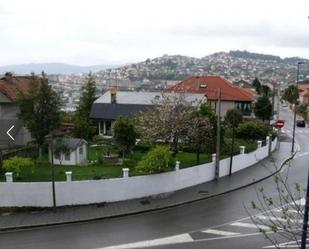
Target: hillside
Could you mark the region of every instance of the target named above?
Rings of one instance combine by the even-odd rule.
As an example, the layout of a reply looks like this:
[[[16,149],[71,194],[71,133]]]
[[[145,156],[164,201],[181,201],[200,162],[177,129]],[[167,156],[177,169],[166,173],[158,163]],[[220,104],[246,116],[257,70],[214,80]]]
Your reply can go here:
[[[254,53],[246,51],[236,51],[224,52],[215,53],[211,55],[200,58],[189,57],[178,55],[164,55],[164,56],[125,66],[114,69],[108,69],[98,72],[99,77],[106,80],[121,79],[131,81],[142,81],[147,80],[151,81],[164,80],[181,80],[191,75],[220,75],[231,81],[242,79],[246,80],[250,82],[256,77],[262,80],[267,81],[271,80],[284,83],[296,82],[296,68],[297,62],[301,60],[309,62],[309,60],[296,57],[288,58],[281,58],[278,56]]]

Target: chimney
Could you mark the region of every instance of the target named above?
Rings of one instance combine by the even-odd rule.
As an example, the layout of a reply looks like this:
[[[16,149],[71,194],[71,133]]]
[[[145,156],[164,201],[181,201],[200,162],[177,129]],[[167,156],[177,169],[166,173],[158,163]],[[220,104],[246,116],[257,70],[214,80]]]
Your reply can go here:
[[[117,89],[116,88],[112,88],[110,89],[111,99],[111,104],[116,104],[117,102]]]
[[[11,82],[13,77],[13,74],[11,72],[7,72],[6,71],[5,76],[6,81]]]

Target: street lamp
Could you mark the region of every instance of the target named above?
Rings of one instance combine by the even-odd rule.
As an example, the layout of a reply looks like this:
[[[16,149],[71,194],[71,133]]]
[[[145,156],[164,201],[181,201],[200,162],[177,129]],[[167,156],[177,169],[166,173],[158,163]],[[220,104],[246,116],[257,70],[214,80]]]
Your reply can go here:
[[[308,170],[307,184],[306,195],[305,206],[303,222],[302,236],[301,241],[301,249],[305,249],[306,247],[307,234],[308,224],[308,220],[309,202],[309,172]],[[298,75],[299,73],[299,66],[300,64],[304,64],[303,62],[299,62],[298,65]],[[294,114],[296,115],[296,109]],[[294,130],[295,128],[295,123],[294,124]],[[298,77],[297,79],[297,84],[298,82]],[[295,133],[295,129],[294,131],[293,135]],[[295,118],[294,117],[294,122],[295,122]],[[294,142],[294,140],[292,141]],[[294,145],[294,143],[292,144]]]
[[[294,153],[295,140],[295,136],[296,120],[296,107],[298,100],[299,99],[297,99],[294,104],[294,115],[293,130],[292,147],[292,148],[291,152]],[[304,62],[298,62],[297,65],[297,76],[296,87],[298,93],[299,74],[299,71],[300,65],[304,64]]]

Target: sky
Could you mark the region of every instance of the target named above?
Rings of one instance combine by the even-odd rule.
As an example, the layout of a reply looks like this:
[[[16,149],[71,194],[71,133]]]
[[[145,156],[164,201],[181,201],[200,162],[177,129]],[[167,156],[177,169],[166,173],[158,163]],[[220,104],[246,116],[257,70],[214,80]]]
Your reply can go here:
[[[251,52],[272,54],[287,57],[297,56],[309,59],[309,0],[303,0],[165,0],[26,0],[0,0],[0,65],[49,62],[58,62],[82,65],[109,64],[121,64],[142,61],[148,58],[154,58],[167,54],[172,55],[177,54],[195,57],[199,58],[216,52],[234,50],[247,50]]]

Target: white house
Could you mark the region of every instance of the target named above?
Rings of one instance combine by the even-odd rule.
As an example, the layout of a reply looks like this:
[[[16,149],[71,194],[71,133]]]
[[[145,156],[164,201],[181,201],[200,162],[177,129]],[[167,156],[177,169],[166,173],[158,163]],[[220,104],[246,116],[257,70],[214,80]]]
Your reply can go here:
[[[69,153],[55,153],[53,154],[53,158],[54,164],[69,165],[83,165],[87,164],[87,143],[84,139],[72,138],[63,138],[62,141],[67,148],[69,149]],[[52,156],[51,158],[52,153],[51,152],[51,147],[49,147],[49,161],[51,162]]]

